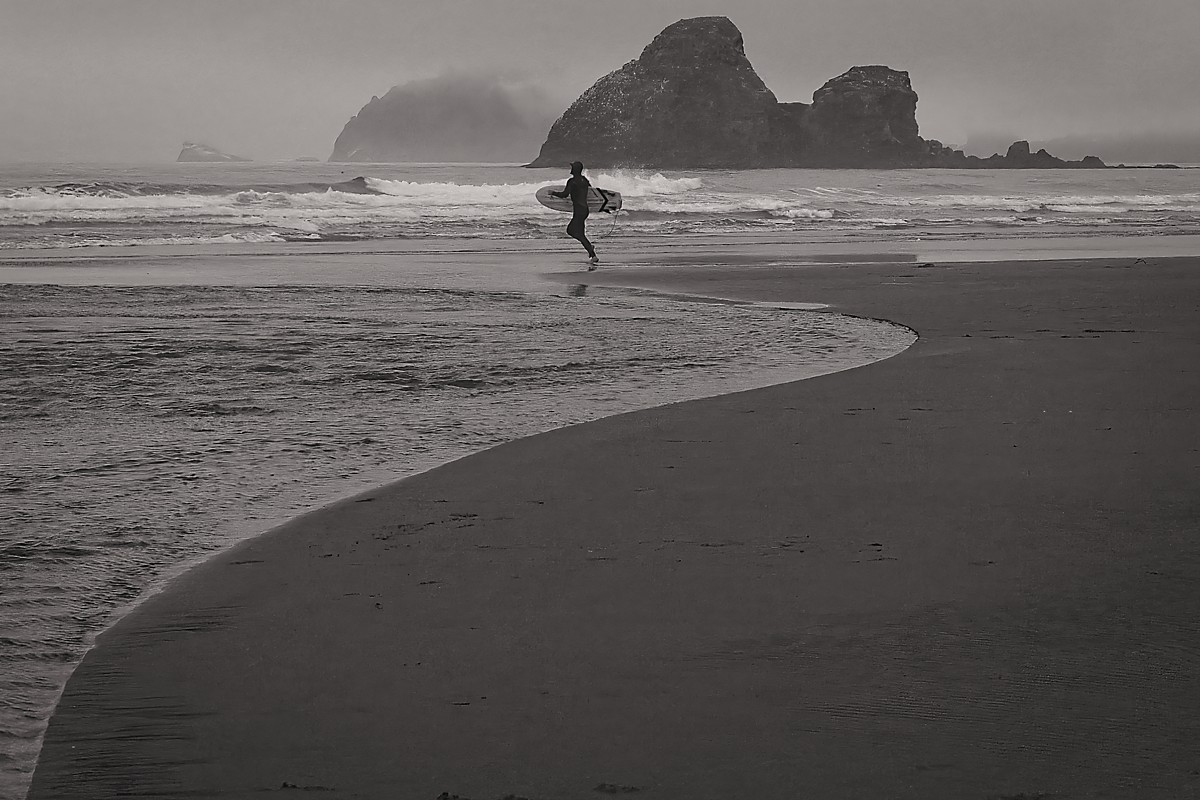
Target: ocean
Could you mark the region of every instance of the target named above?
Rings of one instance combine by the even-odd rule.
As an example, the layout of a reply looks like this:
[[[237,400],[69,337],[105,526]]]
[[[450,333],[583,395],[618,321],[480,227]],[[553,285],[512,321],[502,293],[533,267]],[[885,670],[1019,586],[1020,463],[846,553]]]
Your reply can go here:
[[[582,249],[561,232],[567,218],[533,202],[536,187],[565,180],[565,173],[500,165],[287,164],[32,165],[0,167],[0,797],[22,798],[57,694],[97,633],[188,565],[304,511],[512,439],[614,414],[860,366],[902,352],[916,337],[901,326],[799,308],[589,287]],[[588,222],[606,268],[633,268],[640,248],[686,256],[689,244],[743,239],[868,252],[917,251],[930,243],[969,251],[978,242],[1041,242],[1047,248],[1108,236],[1160,244],[1200,234],[1200,196],[1194,170],[1020,171],[767,171],[676,173],[595,171],[592,182],[624,193],[625,213]]]
[[[553,235],[563,224],[554,212],[529,201],[537,186],[565,181],[565,172],[497,165],[291,164],[177,164],[113,166],[32,165],[0,168],[0,249],[208,243],[273,243],[295,241],[362,241],[435,238],[528,239]],[[593,183],[624,193],[627,212],[615,224],[624,233],[653,235],[746,232],[840,236],[877,231],[921,231],[924,236],[954,235],[1089,236],[1099,228],[1114,235],[1192,233],[1200,222],[1200,181],[1195,170],[1116,169],[1097,170],[836,170],[707,171],[684,175],[604,170],[589,173]]]

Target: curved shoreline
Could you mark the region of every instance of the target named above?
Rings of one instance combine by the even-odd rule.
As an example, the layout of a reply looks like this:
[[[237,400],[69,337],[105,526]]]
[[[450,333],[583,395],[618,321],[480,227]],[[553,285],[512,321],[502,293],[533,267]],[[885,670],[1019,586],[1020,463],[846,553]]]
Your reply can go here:
[[[128,605],[115,610],[110,622],[90,637],[88,650],[95,646],[95,640],[143,604],[162,592],[168,590],[173,582],[214,558],[232,554],[239,546],[299,522],[310,515],[331,510],[335,507],[355,501],[363,495],[386,491],[406,481],[508,443],[504,442],[481,450],[476,450],[418,470],[402,477],[333,498],[317,506],[281,520],[258,532],[213,551],[204,553],[173,566],[141,595]],[[563,425],[520,438],[531,438],[558,430],[658,408],[731,394],[743,393],[865,367],[896,357],[917,342],[917,332],[911,328],[887,319],[846,314],[838,315],[905,329],[912,333],[915,339],[905,348],[882,358],[798,378],[792,377],[763,386],[752,386],[700,397],[677,400],[620,412],[584,422]],[[680,301],[725,303],[754,306],[774,310],[827,311],[828,307],[822,304],[775,305],[768,301],[753,301],[712,296],[700,296],[657,290],[646,293]],[[635,288],[612,283],[608,288]]]
[[[349,501],[365,492],[372,492],[422,473],[470,456],[479,451],[459,454],[410,473],[402,473],[405,477],[388,479],[384,484],[367,485],[360,481],[358,487],[350,486],[348,492],[339,493],[324,500],[317,506],[278,518],[273,522],[269,522],[270,516],[260,522],[259,530],[249,536],[190,558],[183,562],[172,565],[153,581],[138,597],[114,610],[101,628],[89,634],[86,646],[67,666],[75,667],[95,644],[97,638],[116,625],[126,616],[164,591],[169,591],[176,580],[192,570],[202,566],[211,559],[235,553],[238,546],[248,541],[310,514]],[[765,381],[757,383],[752,378],[767,375],[761,370],[747,381],[746,377],[718,379],[718,383],[741,385],[723,391],[743,391],[765,385]],[[802,365],[801,369],[782,367],[766,371],[779,374],[772,382],[784,382],[794,380],[808,370]],[[716,388],[707,381],[694,382],[700,389],[681,392],[681,399],[666,402],[685,402]],[[671,300],[690,300],[690,298],[659,292],[645,294]],[[22,760],[15,762],[28,771],[31,760]],[[619,296],[620,290],[605,293],[610,297]],[[736,305],[746,306],[753,305],[735,301]],[[812,368],[829,369],[828,364]],[[17,787],[18,794],[25,789],[23,785]],[[791,320],[792,315],[781,318]],[[635,411],[652,406],[645,405]],[[266,527],[261,522],[268,522]],[[0,794],[5,793],[0,787]],[[556,291],[552,286],[550,292]]]
[[[598,785],[637,786],[665,797],[792,796],[801,788],[829,796],[869,791],[928,797],[1048,790],[1146,780],[1145,757],[1100,759],[1097,743],[1126,741],[1131,724],[1146,748],[1168,753],[1184,702],[1147,732],[1114,695],[1187,698],[1169,677],[1108,668],[1153,618],[1156,650],[1163,659],[1192,657],[1180,614],[1188,609],[1169,582],[1146,589],[1136,578],[1147,570],[1195,577],[1196,543],[1187,541],[1185,418],[1164,403],[1188,409],[1195,380],[1171,365],[1196,363],[1194,260],[1156,262],[1137,274],[1102,263],[943,267],[916,275],[912,265],[787,269],[641,272],[641,286],[734,287],[743,296],[786,290],[867,316],[888,316],[923,332],[917,344],[873,367],[621,415],[508,443],[294,520],[193,571],[110,630],[72,677],[51,725],[30,797],[104,796],[135,788],[164,796],[195,791],[233,798],[280,786],[328,787],[332,796],[436,796],[441,790],[468,796],[590,797]],[[1117,630],[1096,628],[1080,610],[1118,603],[1127,613]],[[1164,790],[1183,787],[1189,765],[1183,757],[1154,774]],[[1035,683],[1017,653],[1032,655],[1049,683]],[[1091,754],[1063,762],[1066,745],[1085,745]],[[1151,457],[1110,459],[1132,443]],[[1140,506],[1114,506],[1109,496],[1139,498]],[[588,280],[619,282],[629,276],[600,273]],[[1027,746],[1049,756],[1014,759]],[[1161,533],[1133,540],[1132,529]]]

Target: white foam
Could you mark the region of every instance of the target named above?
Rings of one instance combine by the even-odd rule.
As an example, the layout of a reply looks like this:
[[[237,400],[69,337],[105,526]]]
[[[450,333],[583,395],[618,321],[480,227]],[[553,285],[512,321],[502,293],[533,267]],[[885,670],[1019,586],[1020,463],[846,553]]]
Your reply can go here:
[[[532,195],[540,186],[567,180],[565,173],[538,182],[486,183],[408,180],[369,177],[353,182],[369,192],[343,191],[346,187],[312,190],[309,183],[274,190],[230,188],[220,193],[190,192],[176,185],[96,184],[0,190],[0,236],[8,247],[41,240],[44,246],[76,246],[86,237],[90,243],[221,241],[224,235],[264,235],[263,241],[327,236],[384,237],[399,235],[512,236],[532,235],[560,222],[559,214],[538,204]],[[804,177],[736,174],[666,175],[660,172],[616,169],[591,173],[592,184],[622,193],[630,224],[646,231],[798,225],[841,230],[910,225],[1040,225],[1045,223],[1106,225],[1115,220],[1137,225],[1186,226],[1200,222],[1200,195],[1191,184],[1132,188],[1124,176],[1071,176],[1072,184],[1062,177],[1023,179],[1005,175],[1010,185],[989,191],[992,180],[965,176],[931,182],[930,176],[888,176],[893,186],[798,186]],[[50,230],[40,239],[33,229]]]
[[[772,209],[772,213],[786,218],[793,219],[825,220],[834,218],[836,212],[826,209],[818,209],[803,207],[788,207],[790,208]]]
[[[78,191],[75,187],[24,189],[0,194],[0,226],[40,226],[59,223],[73,224],[94,223],[155,226],[189,223],[271,227],[317,234],[331,227],[404,224],[443,221],[470,223],[506,222],[553,217],[555,213],[533,201],[533,194],[544,183],[468,184],[449,182],[423,182],[367,177],[364,182],[373,194],[333,190],[301,192],[263,191],[249,189],[219,194],[131,194],[108,191],[92,193]],[[659,173],[617,171],[598,174],[593,182],[631,197],[663,197],[691,191],[702,185],[700,178],[668,178]],[[147,231],[147,241],[156,235]]]
[[[610,172],[602,172],[592,179],[593,184],[619,192],[626,198],[635,198],[682,194],[700,189],[703,185],[703,179],[696,177],[669,178],[660,173],[648,174],[644,172],[617,170]]]
[[[648,198],[635,203],[626,202],[626,209],[675,214],[727,215],[764,212],[792,219],[831,219],[836,214],[833,210],[800,205],[790,200],[766,196],[744,196],[715,194],[686,200]]]
[[[527,183],[511,184],[488,184],[474,185],[443,182],[425,183],[367,177],[366,182],[368,187],[389,197],[419,202],[429,205],[510,205],[519,200],[527,201],[542,184]],[[370,202],[371,195],[354,195]]]
[[[230,233],[217,236],[190,236],[104,239],[96,238],[76,238],[55,246],[71,248],[94,247],[170,246],[204,244],[255,244],[287,241],[283,236],[269,232],[246,232],[242,233]]]
[[[1023,195],[940,194],[908,197],[877,195],[859,197],[857,201],[869,205],[878,205],[896,207],[951,208],[990,210],[1006,210],[1020,213],[1040,209],[1050,209],[1067,213],[1118,213],[1122,211],[1200,211],[1200,193],[1184,193],[1167,195],[1127,194],[1097,195],[1037,194]]]

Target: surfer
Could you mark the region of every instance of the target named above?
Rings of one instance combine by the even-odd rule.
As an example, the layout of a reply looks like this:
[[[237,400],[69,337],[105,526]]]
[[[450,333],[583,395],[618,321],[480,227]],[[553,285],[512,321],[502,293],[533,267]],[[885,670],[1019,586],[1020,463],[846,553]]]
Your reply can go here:
[[[590,214],[587,202],[590,183],[583,173],[584,165],[579,161],[573,161],[570,166],[571,175],[562,192],[550,192],[553,196],[564,199],[570,197],[573,209],[573,216],[566,230],[569,236],[578,240],[587,251],[591,264],[589,271],[594,270],[599,261],[594,247],[587,238],[585,232],[585,221]]]

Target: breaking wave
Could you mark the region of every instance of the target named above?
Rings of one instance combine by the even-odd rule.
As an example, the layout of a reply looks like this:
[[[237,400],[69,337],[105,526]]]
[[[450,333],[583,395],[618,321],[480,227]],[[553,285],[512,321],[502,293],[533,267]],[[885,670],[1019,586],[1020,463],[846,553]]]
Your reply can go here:
[[[534,238],[560,234],[562,217],[532,199],[539,186],[566,180],[563,174],[531,181],[537,173],[514,168],[444,165],[437,168],[397,168],[398,175],[338,176],[336,180],[245,180],[245,173],[221,173],[242,181],[94,180],[0,189],[0,249],[95,246],[168,245],[439,237]],[[846,171],[841,173],[791,170],[671,174],[633,170],[599,170],[590,175],[593,183],[624,195],[623,219],[638,233],[779,229],[854,230],[957,227],[1049,229],[1088,226],[1158,232],[1200,231],[1200,196],[1186,174],[1077,171],[1066,177],[947,173]]]

